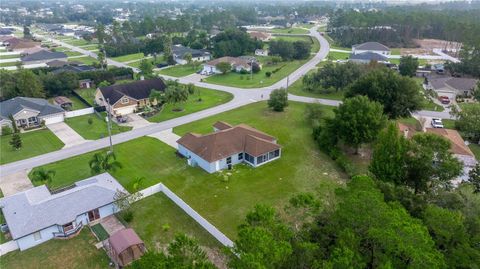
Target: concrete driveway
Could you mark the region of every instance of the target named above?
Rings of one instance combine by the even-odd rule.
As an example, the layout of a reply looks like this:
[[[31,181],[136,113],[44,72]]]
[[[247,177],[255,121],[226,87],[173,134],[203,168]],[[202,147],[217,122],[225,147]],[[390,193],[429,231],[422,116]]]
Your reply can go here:
[[[127,117],[128,119],[126,123],[120,125],[130,126],[134,129],[145,127],[152,124],[152,123],[148,121],[142,117],[136,114],[129,114]]]
[[[0,188],[2,191],[4,196],[8,196],[33,188],[33,186],[31,182],[28,177],[28,170],[24,170],[19,172],[7,175],[2,175],[4,174],[0,173]]]
[[[86,142],[88,140],[86,140],[82,137],[69,126],[64,122],[60,122],[60,123],[51,124],[47,125],[47,128],[51,130],[65,145],[64,148],[66,148],[81,144]]]
[[[150,137],[156,138],[170,146],[176,149],[178,149],[178,145],[176,141],[181,138],[173,132],[172,128],[169,129],[165,130],[160,132],[148,135]]]

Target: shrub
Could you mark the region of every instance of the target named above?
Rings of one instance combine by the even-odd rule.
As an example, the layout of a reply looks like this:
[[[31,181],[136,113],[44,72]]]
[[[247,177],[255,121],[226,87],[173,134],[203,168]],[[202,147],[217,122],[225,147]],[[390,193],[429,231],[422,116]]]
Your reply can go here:
[[[126,222],[130,223],[133,219],[133,212],[130,210],[125,210],[121,212],[121,216]]]
[[[87,121],[89,125],[92,125],[93,124],[93,120],[90,116]]]
[[[13,132],[12,128],[9,127],[11,126],[5,125],[3,127],[2,125],[1,131],[1,135],[4,136],[12,134]]]
[[[271,92],[270,97],[268,101],[268,106],[274,110],[275,111],[280,112],[284,111],[284,108],[288,106],[288,94],[286,90],[282,88],[283,89],[277,89]]]
[[[166,231],[170,230],[170,225],[169,224],[166,224],[162,225],[162,230],[166,232]]]
[[[268,72],[265,72],[266,77],[269,78],[270,78],[272,74],[270,71],[266,71]]]
[[[249,74],[249,72],[247,70],[243,69],[240,71],[240,74],[246,75],[244,74]]]

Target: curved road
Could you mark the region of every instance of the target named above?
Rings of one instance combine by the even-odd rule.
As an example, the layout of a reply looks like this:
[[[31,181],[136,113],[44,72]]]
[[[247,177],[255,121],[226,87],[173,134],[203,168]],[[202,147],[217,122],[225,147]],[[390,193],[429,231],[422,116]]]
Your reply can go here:
[[[199,82],[193,82],[198,86],[232,93],[234,97],[230,102],[211,108],[180,117],[115,135],[112,138],[113,143],[117,144],[155,133],[214,115],[246,105],[252,103],[267,99],[272,90],[287,86],[287,79],[289,84],[293,83],[311,70],[316,68],[316,65],[326,57],[329,51],[329,42],[319,34],[316,26],[310,30],[310,35],[318,40],[320,44],[320,50],[316,53],[312,59],[285,78],[270,86],[261,88],[245,89]],[[75,146],[48,153],[27,159],[2,165],[0,168],[0,180],[4,176],[18,172],[86,153],[108,147],[109,143],[108,137],[97,140],[88,142]],[[289,94],[289,100],[310,103],[318,103],[333,106],[338,106],[342,101],[313,98],[293,95]],[[95,58],[98,56],[95,53],[48,37],[43,37],[48,40],[70,49]],[[421,111],[417,113],[422,116],[438,117],[443,118],[451,118],[448,113],[425,111]],[[125,64],[108,59],[108,64],[120,67],[130,67]],[[177,79],[181,82],[186,83],[192,83],[187,79],[162,76],[167,79]],[[134,68],[135,73],[140,70]]]

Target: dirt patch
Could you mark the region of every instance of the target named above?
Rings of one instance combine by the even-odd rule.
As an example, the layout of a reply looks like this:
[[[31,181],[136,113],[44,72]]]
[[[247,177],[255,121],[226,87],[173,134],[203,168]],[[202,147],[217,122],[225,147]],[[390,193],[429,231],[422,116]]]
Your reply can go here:
[[[446,52],[450,54],[455,54],[462,47],[462,43],[450,41],[435,39],[414,39],[414,43],[419,47],[415,48],[401,48],[401,55],[408,54],[414,54],[435,55],[432,49],[441,49]]]
[[[222,254],[222,251],[218,249],[214,249],[206,247],[202,247],[202,248],[206,253],[208,258],[217,268],[222,269],[227,269],[227,258],[223,252]]]

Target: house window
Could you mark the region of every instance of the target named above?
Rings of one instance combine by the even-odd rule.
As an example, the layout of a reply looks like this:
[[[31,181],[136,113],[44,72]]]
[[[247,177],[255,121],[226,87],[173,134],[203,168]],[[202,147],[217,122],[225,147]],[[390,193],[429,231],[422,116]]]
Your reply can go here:
[[[245,153],[245,160],[250,163],[253,164],[254,164],[254,157],[253,157],[247,153]]]
[[[228,157],[226,160],[226,162],[227,164],[231,164],[231,157]]]
[[[239,153],[238,156],[238,160],[243,160],[243,152],[241,153]]]
[[[37,121],[36,117],[30,117],[29,119],[28,117],[28,122],[31,123],[36,123]]]
[[[35,241],[40,241],[42,239],[40,231],[39,232],[35,232],[33,235]]]
[[[70,231],[70,230],[74,229],[73,222],[69,222],[71,223],[68,223],[64,225],[63,226],[63,231],[66,232]]]
[[[127,98],[123,98],[122,100],[122,104],[128,104],[129,103],[129,99]]]

